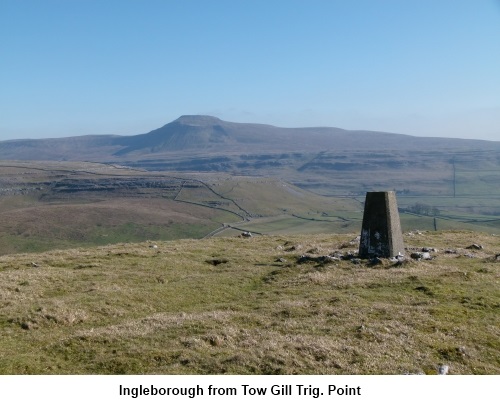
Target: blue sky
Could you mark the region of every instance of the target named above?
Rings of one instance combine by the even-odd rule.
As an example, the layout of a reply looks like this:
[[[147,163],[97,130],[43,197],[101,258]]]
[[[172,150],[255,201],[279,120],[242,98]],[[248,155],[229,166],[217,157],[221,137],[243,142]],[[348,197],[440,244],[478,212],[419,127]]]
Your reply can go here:
[[[170,0],[0,0],[0,139],[52,137],[92,134],[138,134],[157,128],[184,114],[208,114],[234,122],[255,122],[288,127],[321,126],[388,131],[421,136],[438,136],[500,140],[500,0]]]

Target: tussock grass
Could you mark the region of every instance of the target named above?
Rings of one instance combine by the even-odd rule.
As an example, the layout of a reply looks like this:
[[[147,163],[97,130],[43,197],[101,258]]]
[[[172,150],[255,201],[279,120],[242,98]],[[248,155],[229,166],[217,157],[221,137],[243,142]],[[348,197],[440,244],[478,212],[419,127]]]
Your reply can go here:
[[[388,260],[373,266],[366,261],[298,262],[300,255],[320,256],[357,249],[349,241],[356,235],[330,235],[240,237],[123,244],[0,257],[0,372],[4,374],[372,374],[436,373],[438,364],[449,364],[451,374],[500,374],[500,311],[499,266],[500,241],[498,236],[468,232],[426,232],[406,235],[405,242],[409,249],[438,248],[430,261],[407,260],[399,266]],[[481,250],[466,249],[473,243],[483,245]]]

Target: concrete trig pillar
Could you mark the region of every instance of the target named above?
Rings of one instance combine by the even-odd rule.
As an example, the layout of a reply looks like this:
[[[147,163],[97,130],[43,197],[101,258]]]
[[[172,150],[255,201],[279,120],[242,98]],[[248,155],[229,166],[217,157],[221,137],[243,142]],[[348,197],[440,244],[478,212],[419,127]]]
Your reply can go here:
[[[376,257],[386,258],[404,254],[404,246],[396,198],[394,191],[386,191],[384,192],[367,192],[366,196],[362,226],[360,241],[359,256],[363,258]]]

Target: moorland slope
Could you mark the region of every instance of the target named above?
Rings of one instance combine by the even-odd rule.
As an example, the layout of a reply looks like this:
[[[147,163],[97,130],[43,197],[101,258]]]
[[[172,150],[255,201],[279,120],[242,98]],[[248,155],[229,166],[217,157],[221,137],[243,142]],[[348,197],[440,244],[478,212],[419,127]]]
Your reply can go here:
[[[500,374],[500,304],[499,275],[500,243],[499,236],[462,232],[405,233],[406,260],[399,262],[384,260],[374,263],[356,259],[355,235],[271,236],[219,238],[110,245],[98,248],[0,256],[0,374],[436,374],[439,364],[448,365],[450,374]],[[431,250],[432,260],[414,260],[409,256],[425,247]],[[481,245],[482,249],[470,249],[471,244]]]
[[[130,242],[237,235],[244,231],[268,235],[358,232],[361,226],[364,197],[350,196],[336,197],[321,196],[276,178],[248,176],[236,176],[223,173],[154,172],[98,163],[1,161],[0,166],[0,253],[34,252],[54,249],[103,245],[121,242]],[[499,227],[499,217],[488,210],[494,210],[499,200],[475,198],[476,204],[483,204],[476,209],[470,206],[459,207],[470,202],[463,198],[432,198],[433,206],[417,203],[423,197],[398,196],[403,230],[462,229],[496,233]]]
[[[182,116],[176,120],[150,132],[133,136],[102,135],[47,139],[15,140],[0,142],[0,160],[93,161],[156,171],[227,173],[234,175],[275,177],[322,195],[353,195],[362,196],[368,191],[376,189],[398,190],[406,196],[425,197],[433,196],[448,197],[461,197],[480,196],[497,198],[500,175],[500,142],[444,138],[429,138],[371,131],[348,130],[324,127],[308,128],[281,128],[268,125],[226,122],[211,116]]]

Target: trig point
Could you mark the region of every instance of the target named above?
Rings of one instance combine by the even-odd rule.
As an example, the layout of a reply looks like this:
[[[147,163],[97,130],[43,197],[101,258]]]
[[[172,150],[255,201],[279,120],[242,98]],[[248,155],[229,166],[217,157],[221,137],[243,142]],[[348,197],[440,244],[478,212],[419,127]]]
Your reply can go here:
[[[404,254],[404,246],[396,198],[394,191],[386,191],[384,192],[367,192],[366,196],[362,226],[360,241],[359,256],[363,258],[378,257],[386,258],[393,257]]]

